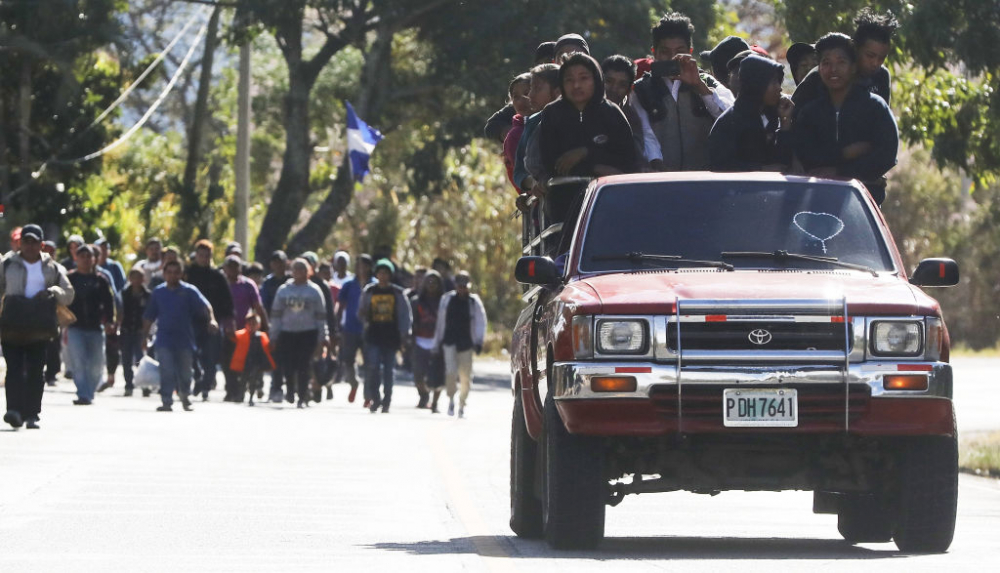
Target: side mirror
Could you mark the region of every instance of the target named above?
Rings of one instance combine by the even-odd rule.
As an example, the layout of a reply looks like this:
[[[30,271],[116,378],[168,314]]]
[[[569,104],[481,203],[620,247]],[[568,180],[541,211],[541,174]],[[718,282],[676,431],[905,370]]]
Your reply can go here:
[[[932,258],[922,260],[912,274],[910,278],[910,283],[918,286],[927,287],[944,287],[957,285],[959,281],[959,268],[957,264],[954,260],[945,258]]]
[[[520,283],[538,285],[550,285],[557,282],[560,278],[560,274],[557,266],[552,259],[547,257],[531,256],[527,256],[519,259],[516,265],[515,272],[515,278]]]

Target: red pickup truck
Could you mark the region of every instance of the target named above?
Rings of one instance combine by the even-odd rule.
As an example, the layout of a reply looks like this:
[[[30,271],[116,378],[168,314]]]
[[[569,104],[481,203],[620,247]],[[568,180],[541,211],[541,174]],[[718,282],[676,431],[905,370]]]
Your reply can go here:
[[[948,335],[939,304],[919,288],[957,285],[959,268],[951,259],[924,259],[909,277],[882,215],[861,183],[771,174],[662,173],[608,177],[589,182],[566,221],[574,227],[538,227],[526,233],[525,257],[517,262],[516,280],[528,285],[512,344],[511,528],[521,537],[543,537],[555,548],[590,548],[604,537],[605,509],[630,494],[684,490],[710,494],[725,490],[813,490],[815,512],[837,514],[839,531],[848,542],[894,542],[904,552],[944,552],[953,539],[957,499],[957,449]],[[544,257],[539,252],[546,239],[560,236]]]

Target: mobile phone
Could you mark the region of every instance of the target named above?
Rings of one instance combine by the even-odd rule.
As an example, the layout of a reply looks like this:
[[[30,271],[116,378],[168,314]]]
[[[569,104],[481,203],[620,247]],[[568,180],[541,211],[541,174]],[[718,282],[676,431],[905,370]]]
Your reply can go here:
[[[655,77],[675,77],[680,75],[680,65],[678,61],[674,60],[668,60],[664,61],[654,61],[651,65],[651,74]]]

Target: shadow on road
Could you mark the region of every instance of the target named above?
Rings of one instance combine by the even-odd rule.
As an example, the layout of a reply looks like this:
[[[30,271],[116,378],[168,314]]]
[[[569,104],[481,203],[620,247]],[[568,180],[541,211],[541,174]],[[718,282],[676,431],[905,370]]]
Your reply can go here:
[[[398,543],[383,542],[364,546],[371,549],[404,552],[412,555],[477,554],[484,557],[503,557],[533,559],[564,559],[583,558],[602,561],[624,559],[715,560],[798,559],[851,559],[865,560],[906,557],[888,543],[885,550],[874,550],[849,544],[843,540],[820,539],[703,537],[634,537],[606,538],[597,551],[554,551],[541,541],[522,540],[512,536],[472,536],[445,540]]]

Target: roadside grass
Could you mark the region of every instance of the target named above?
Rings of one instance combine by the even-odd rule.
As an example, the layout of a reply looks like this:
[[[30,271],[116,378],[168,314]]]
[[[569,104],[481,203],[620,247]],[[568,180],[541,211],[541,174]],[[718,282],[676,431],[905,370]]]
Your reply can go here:
[[[1000,478],[1000,431],[975,433],[960,439],[959,450],[959,466],[961,471],[977,475]]]

